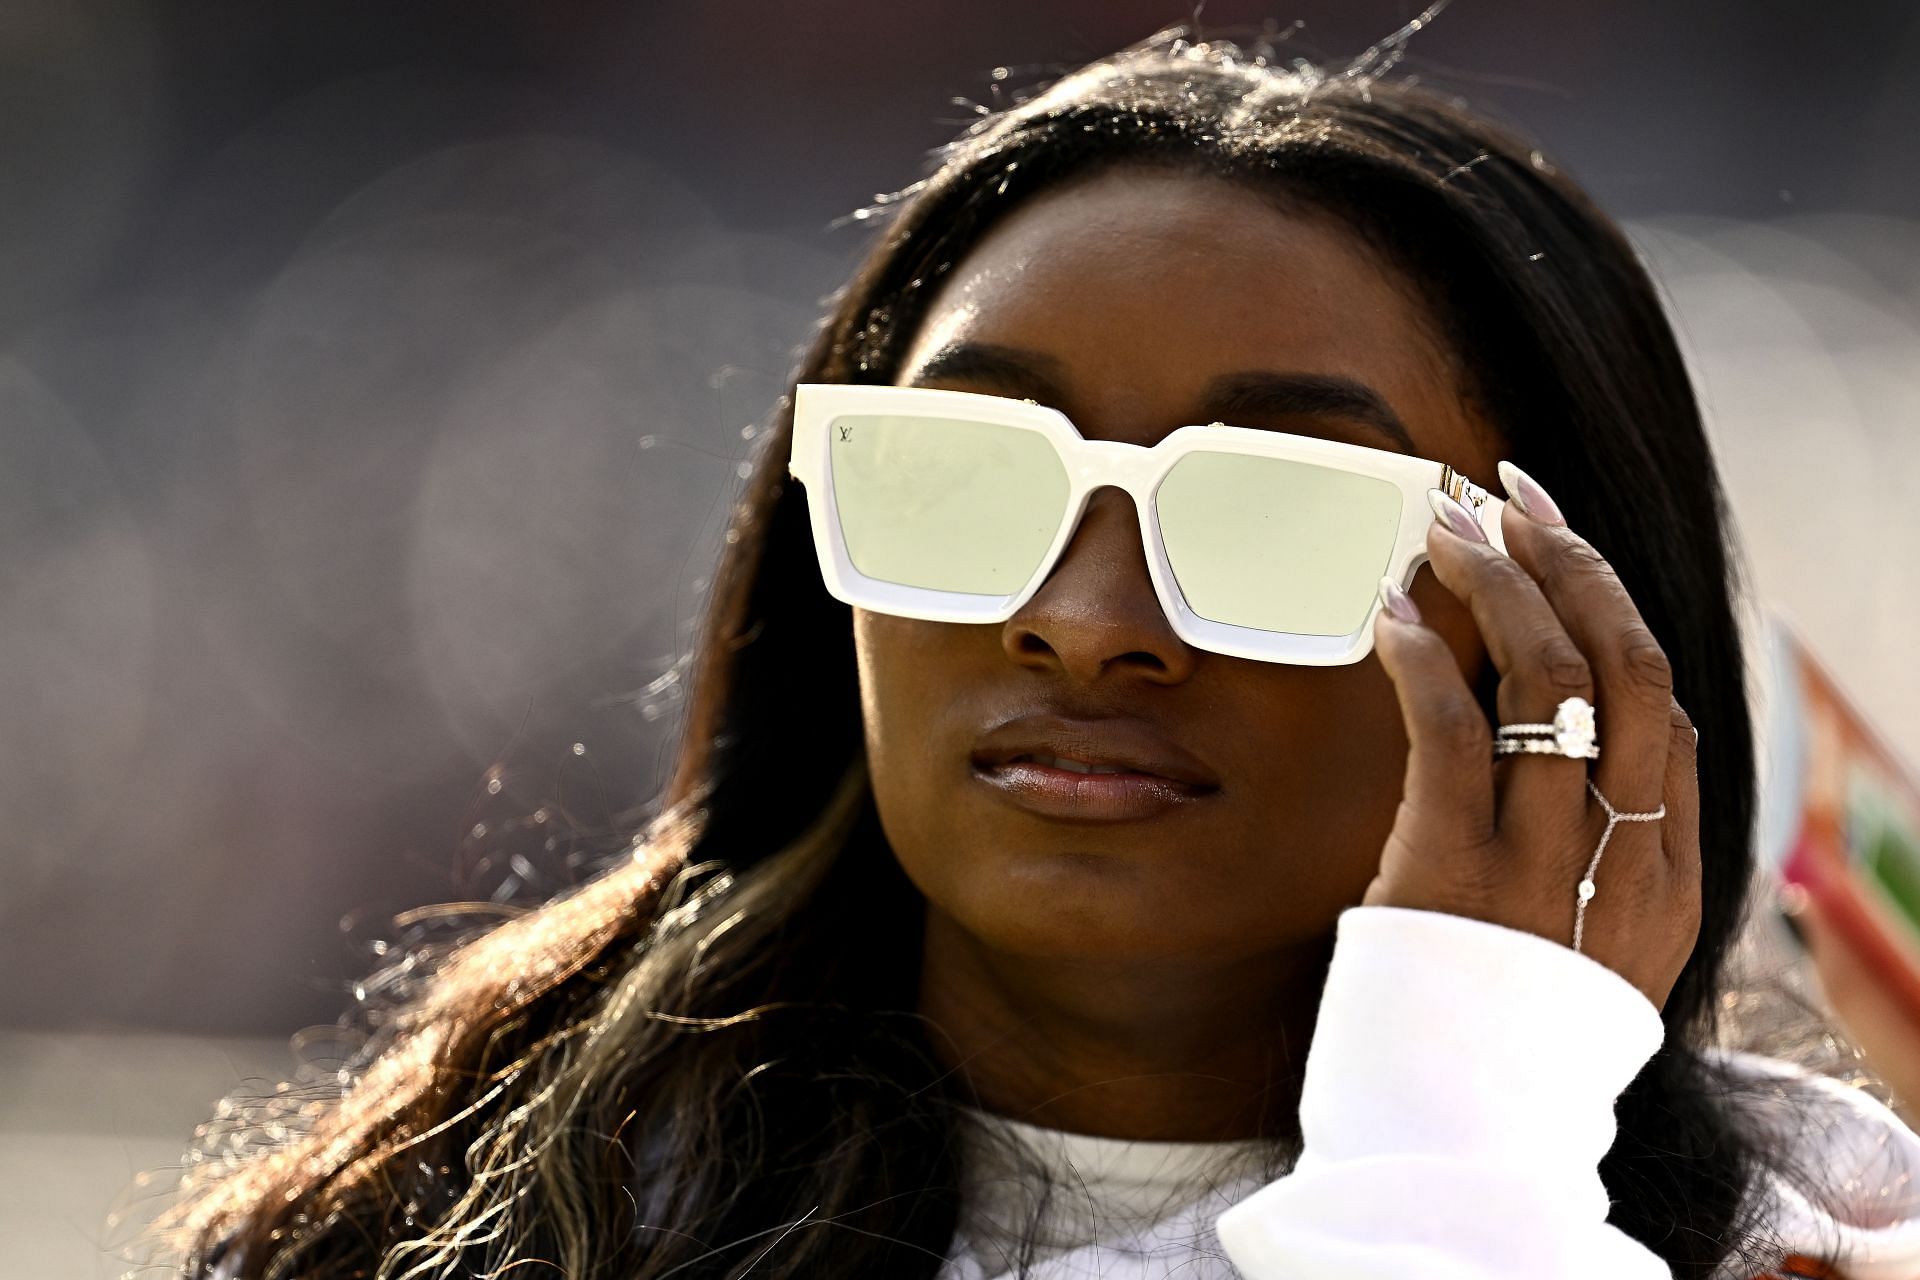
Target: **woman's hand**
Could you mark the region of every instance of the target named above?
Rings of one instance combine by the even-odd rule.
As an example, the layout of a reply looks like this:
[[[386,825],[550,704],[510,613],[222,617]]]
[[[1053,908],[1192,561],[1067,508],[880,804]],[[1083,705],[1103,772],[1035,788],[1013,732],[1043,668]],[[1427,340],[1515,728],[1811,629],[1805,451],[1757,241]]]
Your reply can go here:
[[[1549,722],[1563,699],[1580,696],[1594,705],[1600,754],[1590,767],[1597,787],[1621,814],[1666,809],[1664,821],[1618,823],[1594,877],[1598,891],[1586,908],[1581,949],[1663,1006],[1698,937],[1701,879],[1693,728],[1673,697],[1669,662],[1611,568],[1590,545],[1566,527],[1550,498],[1529,478],[1503,463],[1503,479],[1514,496],[1502,514],[1506,556],[1490,545],[1465,507],[1445,497],[1428,538],[1429,563],[1439,581],[1468,606],[1500,676],[1497,705],[1502,723]],[[1588,791],[1589,761],[1547,754],[1492,755],[1492,730],[1442,636],[1421,623],[1406,594],[1385,583],[1388,605],[1376,621],[1376,650],[1397,691],[1410,747],[1403,797],[1377,873],[1362,903],[1442,911],[1523,930],[1572,946],[1577,889],[1606,825],[1606,813]]]

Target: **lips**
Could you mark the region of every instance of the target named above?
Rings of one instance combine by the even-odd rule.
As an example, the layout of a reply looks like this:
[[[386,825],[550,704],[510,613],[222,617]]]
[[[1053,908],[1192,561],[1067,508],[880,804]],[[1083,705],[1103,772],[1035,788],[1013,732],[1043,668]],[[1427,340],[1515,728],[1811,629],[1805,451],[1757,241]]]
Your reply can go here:
[[[1032,763],[1045,767],[1062,769],[1066,771],[1090,774],[1119,774],[1131,772],[1123,766],[1107,764],[1091,764],[1064,757],[1041,755],[1022,755],[1014,758],[1010,763]]]
[[[1066,767],[1105,766],[1130,774],[1151,776],[1199,791],[1218,790],[1219,778],[1202,762],[1143,721],[1135,719],[1078,719],[1049,714],[1024,716],[1001,724],[979,740],[970,757],[975,768],[990,771],[1024,758],[1036,762],[1066,761]]]

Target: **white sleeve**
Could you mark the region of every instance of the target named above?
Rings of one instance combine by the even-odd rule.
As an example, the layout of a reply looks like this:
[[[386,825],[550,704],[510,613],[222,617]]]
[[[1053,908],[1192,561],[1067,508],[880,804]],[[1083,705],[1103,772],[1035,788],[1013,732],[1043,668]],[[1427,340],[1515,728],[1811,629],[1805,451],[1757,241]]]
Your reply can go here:
[[[1293,1170],[1220,1213],[1215,1224],[1224,1252],[1247,1280],[1403,1280],[1518,1280],[1671,1280],[1670,1268],[1651,1250],[1605,1221],[1610,1203],[1596,1167],[1616,1137],[1614,1102],[1663,1042],[1658,1008],[1625,978],[1569,946],[1519,930],[1444,913],[1380,905],[1343,911],[1304,1074],[1300,1111],[1304,1150]]]

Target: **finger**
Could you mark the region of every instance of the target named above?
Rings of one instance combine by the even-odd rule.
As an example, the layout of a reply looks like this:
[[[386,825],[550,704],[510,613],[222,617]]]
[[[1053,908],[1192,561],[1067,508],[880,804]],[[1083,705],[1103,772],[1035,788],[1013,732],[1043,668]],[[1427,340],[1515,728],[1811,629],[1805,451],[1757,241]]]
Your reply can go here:
[[[1662,845],[1678,893],[1688,894],[1695,911],[1694,931],[1697,935],[1697,913],[1702,881],[1702,864],[1699,839],[1699,792],[1697,774],[1697,735],[1690,718],[1678,702],[1669,698],[1669,739],[1667,748],[1663,797],[1667,815],[1660,825]]]
[[[1528,517],[1509,502],[1502,524],[1510,557],[1534,579],[1569,636],[1590,665],[1601,753],[1595,767],[1595,782],[1618,808],[1639,810],[1657,807],[1665,773],[1673,685],[1670,662],[1610,564],[1587,542],[1565,526],[1545,524]]]
[[[1483,540],[1463,536],[1450,507],[1465,510],[1444,495],[1435,502],[1437,519],[1426,537],[1429,564],[1438,579],[1470,609],[1500,679],[1496,701],[1501,724],[1550,723],[1561,701],[1576,696],[1592,700],[1595,692],[1590,665],[1537,583],[1521,565]],[[1519,799],[1528,792],[1537,792],[1541,800],[1584,813],[1586,770],[1581,762],[1542,756],[1509,756],[1501,785],[1502,798]]]
[[[1397,585],[1383,580],[1381,591],[1387,603],[1375,621],[1375,652],[1396,690],[1409,747],[1403,802],[1429,829],[1445,832],[1467,845],[1478,846],[1493,835],[1494,813],[1491,761],[1491,728],[1462,674],[1450,648],[1439,634],[1419,621],[1417,610]],[[1413,620],[1395,617],[1396,608]]]
[[[1669,723],[1674,745],[1667,756],[1664,800],[1649,810],[1631,810],[1613,805],[1622,816],[1605,846],[1606,863],[1598,867],[1599,896],[1585,917],[1589,938],[1597,926],[1619,937],[1623,921],[1633,921],[1634,945],[1651,972],[1665,975],[1662,984],[1642,988],[1657,1006],[1664,1007],[1681,970],[1698,943],[1701,909],[1701,862],[1698,843],[1698,790],[1692,762],[1695,735],[1690,721],[1677,702],[1671,702]],[[1656,814],[1660,817],[1633,821],[1631,814]]]

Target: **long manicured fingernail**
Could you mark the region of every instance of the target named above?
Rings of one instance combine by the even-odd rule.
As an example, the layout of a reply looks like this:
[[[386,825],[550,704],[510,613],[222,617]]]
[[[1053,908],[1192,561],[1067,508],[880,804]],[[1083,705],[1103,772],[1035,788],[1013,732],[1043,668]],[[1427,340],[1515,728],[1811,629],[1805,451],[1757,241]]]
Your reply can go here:
[[[1421,615],[1408,593],[1389,577],[1383,577],[1380,581],[1379,592],[1385,611],[1398,621],[1408,623],[1420,623]]]
[[[1513,463],[1503,460],[1498,463],[1498,474],[1509,497],[1520,509],[1522,513],[1538,522],[1551,525],[1565,526],[1566,521],[1558,506],[1539,483]]]
[[[1435,515],[1450,531],[1467,540],[1488,543],[1488,538],[1471,512],[1462,504],[1438,488],[1428,490],[1429,501]]]

